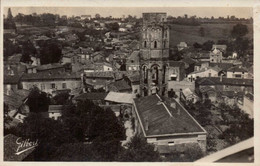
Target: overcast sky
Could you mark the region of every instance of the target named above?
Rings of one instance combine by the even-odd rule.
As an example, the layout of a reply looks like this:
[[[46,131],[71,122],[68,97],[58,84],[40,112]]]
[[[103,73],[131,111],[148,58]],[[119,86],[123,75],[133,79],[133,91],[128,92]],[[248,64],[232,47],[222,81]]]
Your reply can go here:
[[[234,15],[239,18],[249,18],[253,16],[253,12],[252,8],[248,7],[11,7],[11,9],[13,16],[17,15],[18,13],[29,14],[35,13],[39,14],[46,13],[50,13],[62,15],[73,16],[71,15],[78,16],[88,14],[92,15],[93,18],[96,13],[98,13],[103,17],[111,16],[114,17],[119,17],[130,15],[140,17],[143,12],[165,12],[169,15],[174,16],[183,16],[184,14],[188,14],[188,16],[196,15],[198,17],[212,17],[210,16],[219,17],[219,16],[224,17]],[[5,8],[4,13],[6,14],[8,8]]]

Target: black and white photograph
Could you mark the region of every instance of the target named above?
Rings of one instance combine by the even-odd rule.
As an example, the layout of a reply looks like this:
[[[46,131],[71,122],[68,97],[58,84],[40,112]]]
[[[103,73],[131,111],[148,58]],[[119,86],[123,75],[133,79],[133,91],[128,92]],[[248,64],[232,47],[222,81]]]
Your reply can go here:
[[[253,5],[237,6],[174,6],[174,0],[171,6],[135,6],[102,5],[98,3],[94,6],[89,6],[81,1],[83,6],[66,6],[46,4],[45,6],[25,5],[18,6],[14,4],[1,7],[1,32],[2,40],[1,51],[2,95],[1,99],[3,132],[1,134],[3,151],[1,152],[4,163],[19,162],[48,162],[157,162],[168,164],[192,162],[197,163],[255,163],[254,118],[254,53],[254,29],[255,21]]]

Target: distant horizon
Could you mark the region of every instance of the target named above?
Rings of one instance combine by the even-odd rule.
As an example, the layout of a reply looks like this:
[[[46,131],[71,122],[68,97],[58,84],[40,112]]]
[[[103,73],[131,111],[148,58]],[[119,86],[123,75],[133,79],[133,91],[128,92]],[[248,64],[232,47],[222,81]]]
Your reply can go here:
[[[234,16],[237,18],[249,18],[253,17],[253,8],[249,7],[4,7],[4,14],[7,15],[8,8],[11,8],[12,14],[14,17],[19,13],[26,14],[26,15],[34,13],[41,14],[46,13],[59,14],[60,16],[65,15],[69,17],[73,16],[89,15],[93,18],[97,13],[101,15],[101,17],[106,17],[111,16],[114,18],[123,18],[123,14],[126,18],[128,15],[135,16],[138,18],[142,17],[142,13],[153,12],[163,12],[167,13],[167,16],[172,16],[174,17],[183,16],[187,13],[188,17],[195,15],[202,18],[207,17],[209,18],[213,16],[215,18],[222,17],[226,18],[228,16]],[[124,8],[124,10],[121,9]]]

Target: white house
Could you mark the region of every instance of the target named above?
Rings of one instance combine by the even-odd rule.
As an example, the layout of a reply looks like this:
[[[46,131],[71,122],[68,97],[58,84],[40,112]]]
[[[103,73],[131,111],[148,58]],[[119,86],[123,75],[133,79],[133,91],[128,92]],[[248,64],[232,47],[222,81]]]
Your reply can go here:
[[[51,118],[55,120],[57,120],[61,117],[62,113],[61,115],[62,111],[62,107],[64,106],[60,105],[49,105],[48,114],[49,114],[49,118]]]
[[[216,66],[214,67],[205,68],[199,71],[195,71],[189,74],[188,75],[187,77],[190,82],[191,80],[191,82],[196,80],[197,78],[206,77],[218,77],[218,75],[221,70],[221,69]]]
[[[239,66],[235,66],[230,68],[227,70],[227,78],[239,78],[244,79],[248,78],[248,73],[247,69],[243,68],[245,67]]]

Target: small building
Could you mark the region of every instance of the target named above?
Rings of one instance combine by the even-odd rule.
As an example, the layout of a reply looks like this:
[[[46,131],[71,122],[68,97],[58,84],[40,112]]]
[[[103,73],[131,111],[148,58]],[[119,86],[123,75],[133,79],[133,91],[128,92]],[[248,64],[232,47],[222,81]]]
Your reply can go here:
[[[169,61],[169,66],[168,73],[169,71],[169,76],[168,80],[175,81],[182,81],[185,77],[185,64],[184,62],[176,61]]]
[[[180,103],[173,99],[166,98],[162,98],[156,94],[157,95],[152,95],[134,99],[133,110],[133,116],[135,120],[135,134],[139,134],[143,135],[146,139],[148,143],[154,144],[157,149],[161,146],[173,146],[181,144],[193,143],[198,144],[202,151],[206,152],[206,136],[207,132],[205,130],[187,111]]]
[[[188,80],[192,82],[196,80],[197,78],[206,77],[218,77],[219,75],[219,71],[220,73],[221,69],[217,67],[210,67],[208,68],[203,68],[202,70],[191,72],[193,73],[188,74],[187,79],[188,77]]]
[[[48,114],[49,114],[49,118],[51,118],[55,120],[59,120],[59,119],[62,115],[62,111],[63,105],[49,105]]]
[[[129,71],[139,71],[140,69],[140,61],[139,63],[140,59],[140,51],[133,51],[129,57],[127,58],[126,65],[126,70]]]
[[[197,62],[197,61],[192,58],[191,58],[187,57],[189,58],[185,58],[179,61],[184,62],[185,66],[185,73],[188,74],[194,71],[194,67]]]
[[[197,103],[195,102],[199,101],[199,97],[193,92],[192,92],[190,88],[187,88],[183,90],[181,94],[181,97],[184,101],[188,102]]]
[[[239,78],[244,79],[248,78],[248,70],[241,66],[236,66],[229,68],[227,71],[227,78]]]
[[[80,74],[76,73],[60,72],[53,73],[51,72],[42,72],[38,73],[24,74],[21,78],[21,84],[23,89],[25,89],[29,90],[33,87],[35,86],[39,88],[42,91],[47,93],[52,94],[53,91],[64,89],[68,89],[72,90],[76,88],[81,86],[82,82]]]
[[[114,82],[112,82],[107,85],[107,89],[108,91],[117,92],[121,92],[130,93],[132,92],[132,88],[128,82],[127,82],[123,79],[119,80],[118,80]]]
[[[85,78],[84,81],[86,83],[94,86],[94,89],[97,89],[102,88],[107,89],[107,85],[114,81],[115,76],[114,72],[110,71],[111,72],[85,72],[84,75],[85,75],[84,78]]]
[[[215,47],[214,47],[212,51],[210,53],[210,63],[221,63],[223,58],[223,51]]]

